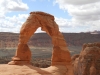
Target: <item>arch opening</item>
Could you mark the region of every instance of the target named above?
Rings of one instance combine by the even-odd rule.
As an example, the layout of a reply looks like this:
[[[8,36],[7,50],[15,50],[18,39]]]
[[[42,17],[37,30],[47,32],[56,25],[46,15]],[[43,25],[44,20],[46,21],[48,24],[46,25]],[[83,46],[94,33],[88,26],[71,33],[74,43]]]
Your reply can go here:
[[[52,45],[50,36],[47,36],[49,35],[43,32],[43,33],[38,32],[40,33],[35,33],[30,39],[28,42],[28,45],[31,51],[31,65],[37,67],[42,68],[46,68],[50,66],[51,65],[51,61],[52,51],[53,45]]]
[[[54,16],[51,15],[47,13],[41,12],[31,12],[30,15],[26,21],[22,26],[20,32],[18,47],[16,51],[15,55],[12,59],[12,61],[7,64],[29,64],[31,59],[31,52],[27,44],[27,43],[32,35],[34,34],[39,27],[41,27],[41,30],[44,31],[51,37],[53,46],[53,50],[51,60],[51,65],[65,65],[70,64],[71,60],[71,57],[67,47],[67,45],[64,38],[62,34],[60,33],[59,28],[55,21],[54,20]]]

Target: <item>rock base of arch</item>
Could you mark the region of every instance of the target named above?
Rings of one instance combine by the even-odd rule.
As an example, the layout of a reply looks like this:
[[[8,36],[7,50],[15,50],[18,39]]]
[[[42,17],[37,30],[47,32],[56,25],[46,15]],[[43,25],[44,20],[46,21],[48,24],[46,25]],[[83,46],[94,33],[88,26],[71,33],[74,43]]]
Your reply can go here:
[[[72,72],[71,62],[71,58],[69,50],[68,50],[66,42],[62,34],[60,33],[59,28],[55,21],[54,20],[54,16],[51,15],[47,13],[43,12],[31,12],[30,15],[26,21],[22,26],[20,31],[19,40],[18,46],[14,57],[13,57],[11,62],[7,63],[10,65],[16,65],[29,64],[31,59],[31,52],[27,44],[27,43],[30,38],[34,33],[37,29],[37,28],[41,27],[41,30],[45,31],[52,39],[53,49],[51,60],[51,65],[54,66],[59,65],[66,66],[67,70],[68,68],[70,73],[70,71]],[[72,75],[71,73],[70,75]]]
[[[59,65],[57,66],[51,66],[47,68],[40,68],[29,65],[13,65],[3,64],[1,65],[0,66],[0,75],[74,75],[70,72],[68,72],[68,69],[64,66]]]

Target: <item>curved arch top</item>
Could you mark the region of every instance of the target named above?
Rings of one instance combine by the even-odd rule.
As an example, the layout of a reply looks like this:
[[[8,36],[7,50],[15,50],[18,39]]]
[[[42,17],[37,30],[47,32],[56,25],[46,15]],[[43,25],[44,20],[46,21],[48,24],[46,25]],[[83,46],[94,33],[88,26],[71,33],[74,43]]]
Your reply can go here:
[[[65,65],[70,64],[71,60],[71,57],[67,47],[67,45],[64,38],[62,34],[60,33],[59,28],[55,21],[54,20],[54,16],[51,15],[47,13],[43,12],[31,12],[30,15],[26,21],[22,26],[20,32],[19,39],[18,48],[17,48],[15,56],[13,57],[11,62],[7,63],[10,64],[21,64],[30,63],[31,57],[31,52],[27,44],[27,43],[30,38],[35,32],[37,29],[37,28],[41,27],[41,30],[45,31],[52,39],[53,49],[51,61],[51,65]]]

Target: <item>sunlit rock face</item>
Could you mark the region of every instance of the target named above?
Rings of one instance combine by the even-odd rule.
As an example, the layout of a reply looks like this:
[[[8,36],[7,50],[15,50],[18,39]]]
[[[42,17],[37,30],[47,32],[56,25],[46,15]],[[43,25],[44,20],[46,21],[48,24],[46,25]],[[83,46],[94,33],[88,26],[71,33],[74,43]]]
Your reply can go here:
[[[80,54],[78,58],[77,56],[76,59],[74,57],[73,61],[74,59],[73,63],[74,69],[74,74],[77,75],[100,75],[100,43],[88,43],[90,44],[85,44],[83,45],[83,49]]]
[[[7,63],[10,65],[17,65],[30,64],[31,58],[31,52],[27,44],[27,43],[32,35],[33,35],[38,28],[41,27],[41,30],[45,31],[52,39],[53,49],[51,60],[51,66],[55,66],[59,65],[61,66],[65,66],[66,70],[65,69],[66,73],[67,74],[59,74],[61,75],[73,75],[73,71],[71,62],[71,58],[70,53],[67,46],[66,42],[62,34],[60,33],[59,28],[55,21],[54,20],[54,16],[51,15],[47,13],[43,12],[31,12],[30,15],[26,21],[22,26],[20,31],[19,40],[18,46],[14,57],[13,57],[11,62]],[[58,74],[54,74],[57,75],[58,75]],[[36,75],[35,73],[34,75]]]

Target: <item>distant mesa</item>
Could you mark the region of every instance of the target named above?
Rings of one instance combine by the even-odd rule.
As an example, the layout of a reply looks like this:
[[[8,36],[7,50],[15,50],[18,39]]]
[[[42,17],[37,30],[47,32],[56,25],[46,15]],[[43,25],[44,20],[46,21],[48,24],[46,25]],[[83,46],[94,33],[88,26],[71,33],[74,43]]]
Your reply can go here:
[[[91,43],[100,41],[100,34],[97,34],[93,35],[95,34],[85,33],[62,33],[65,39],[65,41],[66,41],[68,46],[76,46],[80,47],[78,46],[83,47],[81,46],[85,43]],[[32,36],[28,42],[28,44],[30,48],[33,47],[52,47],[53,46],[52,41],[52,40],[49,35],[48,35],[45,33],[36,33],[33,35]],[[17,33],[12,33],[0,32],[0,48],[6,49],[7,48],[16,48],[18,44],[19,34]]]
[[[96,30],[93,31],[83,32],[80,33],[85,33],[96,34],[100,34],[100,31]]]

